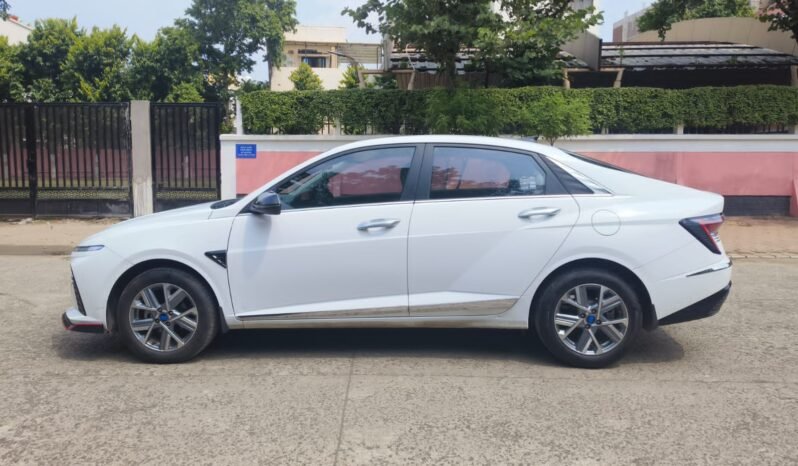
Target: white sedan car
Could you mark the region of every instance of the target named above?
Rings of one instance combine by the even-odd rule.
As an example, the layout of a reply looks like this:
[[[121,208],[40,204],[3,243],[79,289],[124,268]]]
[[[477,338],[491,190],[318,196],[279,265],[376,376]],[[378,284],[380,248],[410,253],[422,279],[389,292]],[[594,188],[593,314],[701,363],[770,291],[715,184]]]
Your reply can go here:
[[[369,140],[336,148],[297,167],[241,199],[195,206],[127,220],[85,240],[74,250],[71,261],[76,305],[62,316],[68,330],[118,333],[133,353],[149,362],[168,363],[190,360],[207,347],[217,333],[233,329],[307,327],[463,327],[533,329],[554,356],[569,365],[600,368],[617,360],[642,330],[715,315],[728,295],[731,283],[731,264],[718,237],[724,201],[721,196],[640,176],[585,157],[529,141],[457,136],[421,136]]]

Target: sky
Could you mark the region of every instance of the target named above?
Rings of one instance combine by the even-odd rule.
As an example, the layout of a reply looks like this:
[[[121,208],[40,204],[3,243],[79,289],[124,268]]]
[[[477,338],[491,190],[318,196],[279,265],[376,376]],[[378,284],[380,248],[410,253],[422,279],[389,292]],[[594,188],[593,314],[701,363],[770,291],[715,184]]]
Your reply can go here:
[[[151,40],[159,28],[170,25],[177,18],[183,15],[192,0],[9,0],[12,14],[19,16],[22,22],[31,24],[37,19],[49,17],[77,17],[79,25],[86,28],[97,26],[105,28],[117,24],[127,29],[128,34],[135,34],[144,39]],[[341,16],[340,12],[347,6],[359,6],[365,0],[297,0],[297,16],[300,24],[312,26],[337,26],[346,27],[348,31],[348,40],[358,42],[379,40],[376,36],[367,34],[355,26],[348,17]],[[609,42],[612,37],[612,23],[622,18],[625,12],[632,13],[651,3],[651,0],[601,0],[601,8],[604,12],[605,21],[600,30],[602,39]],[[252,77],[259,80],[266,80],[266,66],[261,63],[253,70]]]

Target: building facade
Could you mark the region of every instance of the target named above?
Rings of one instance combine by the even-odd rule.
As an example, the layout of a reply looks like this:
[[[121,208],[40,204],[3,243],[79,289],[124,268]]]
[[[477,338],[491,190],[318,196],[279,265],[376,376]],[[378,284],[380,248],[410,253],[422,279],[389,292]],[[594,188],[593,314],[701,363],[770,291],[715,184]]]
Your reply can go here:
[[[28,36],[33,29],[29,26],[20,22],[18,17],[9,14],[8,19],[4,20],[0,19],[0,37],[6,37],[10,45],[26,42]]]
[[[281,68],[273,70],[273,76],[270,76],[271,89],[275,91],[287,91],[295,89],[289,77],[302,63],[308,64],[320,78],[324,89],[338,89],[347,67],[356,62],[368,69],[380,66],[382,59],[382,46],[378,43],[356,43],[348,42],[346,38],[346,29],[341,27],[320,27],[298,26],[295,32],[286,33],[284,45],[285,61]]]

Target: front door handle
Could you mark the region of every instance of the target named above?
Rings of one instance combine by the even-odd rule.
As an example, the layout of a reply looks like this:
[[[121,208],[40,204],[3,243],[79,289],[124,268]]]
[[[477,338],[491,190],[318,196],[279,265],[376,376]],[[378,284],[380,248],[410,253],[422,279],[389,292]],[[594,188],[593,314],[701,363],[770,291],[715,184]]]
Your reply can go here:
[[[389,229],[393,228],[400,223],[400,219],[375,219],[368,221],[364,222],[358,225],[357,229],[360,231],[368,231],[376,228]]]
[[[522,219],[529,219],[535,217],[552,217],[558,214],[562,210],[559,208],[542,207],[540,208],[533,208],[525,210],[519,213],[518,217]]]

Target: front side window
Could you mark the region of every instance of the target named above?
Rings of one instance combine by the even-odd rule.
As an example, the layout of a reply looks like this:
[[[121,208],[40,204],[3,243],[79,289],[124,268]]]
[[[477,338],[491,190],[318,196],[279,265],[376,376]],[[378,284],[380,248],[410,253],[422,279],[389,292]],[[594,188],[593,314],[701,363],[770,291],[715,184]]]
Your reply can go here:
[[[453,147],[436,147],[433,152],[432,171],[430,190],[430,199],[468,198],[541,195],[545,193],[546,183],[546,174],[532,156],[524,154],[493,149]]]
[[[331,159],[295,174],[277,186],[274,191],[279,194],[284,209],[293,209],[353,205],[375,203],[395,202],[400,200],[402,195],[415,151],[415,147],[391,147],[366,150],[348,154]]]

